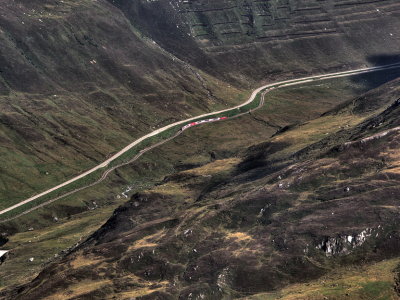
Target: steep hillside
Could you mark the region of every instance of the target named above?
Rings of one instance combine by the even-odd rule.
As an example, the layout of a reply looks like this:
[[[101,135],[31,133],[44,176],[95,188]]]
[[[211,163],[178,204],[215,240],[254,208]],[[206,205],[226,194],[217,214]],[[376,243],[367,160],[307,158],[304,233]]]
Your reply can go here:
[[[314,119],[332,108],[369,90],[371,86],[378,86],[399,74],[399,70],[390,70],[309,83],[275,90],[267,95],[265,106],[249,114],[244,115],[239,119],[233,119],[197,127],[185,132],[173,140],[147,153],[134,163],[118,169],[100,184],[84,190],[37,209],[12,221],[0,224],[1,236],[8,237],[9,242],[1,248],[11,250],[5,264],[0,269],[0,290],[31,281],[49,261],[53,261],[55,256],[61,255],[71,247],[85,239],[109,219],[113,210],[125,202],[134,194],[160,183],[166,175],[201,166],[216,160],[236,156],[249,145],[261,143],[280,131]],[[310,141],[317,141],[325,137],[329,129],[323,127],[320,131],[311,132]],[[340,131],[340,127],[332,126],[328,132]],[[27,260],[34,258],[27,270]]]
[[[138,137],[157,127],[187,116],[229,105],[237,101],[237,90],[204,74],[175,58],[150,41],[139,37],[136,31],[119,10],[103,1],[2,1],[0,17],[0,139],[1,143],[0,154],[2,163],[0,167],[0,207],[4,208],[19,199],[41,191],[87,169]]]
[[[397,46],[399,39],[398,2],[393,0],[377,1],[266,1],[141,1],[83,1],[67,0],[62,2],[53,0],[37,1],[18,0],[10,1],[2,0],[0,18],[0,135],[2,164],[0,168],[0,208],[4,208],[86,170],[135,138],[157,127],[187,116],[237,103],[245,97],[245,89],[267,80],[335,69],[343,69],[367,64],[372,65],[398,60]]]
[[[268,1],[250,0],[219,0],[211,1],[205,0],[141,1],[113,0],[109,2],[120,8],[134,25],[169,51],[194,65],[220,77],[238,82],[257,81],[272,77],[276,78],[280,73],[301,74],[306,72],[325,70],[362,64],[369,60],[373,63],[382,63],[382,56],[391,55],[398,59],[399,25],[400,4],[396,0],[372,1],[324,0],[299,1],[285,0]]]
[[[386,278],[378,295],[387,295],[396,278],[387,270],[398,263],[398,145],[399,81],[394,81],[359,98],[346,101],[358,91],[366,91],[399,74],[395,72],[374,82],[361,76],[340,85],[319,83],[309,88],[319,101],[309,100],[301,88],[275,91],[266,107],[248,115],[180,136],[177,140],[144,156],[140,162],[111,174],[110,180],[0,227],[0,245],[13,248],[0,272],[1,297],[12,299],[38,299],[47,297],[104,299],[108,297],[127,298],[237,298],[272,291],[293,283],[306,282],[328,274],[337,267],[365,263],[377,274],[384,268]],[[395,0],[368,1],[216,0],[134,0],[82,0],[0,0],[0,209],[55,185],[95,165],[136,138],[173,121],[242,102],[253,87],[263,82],[327,71],[383,64],[400,60],[398,52],[400,4]],[[11,286],[32,278],[44,267],[44,271],[31,283],[19,288]],[[114,207],[125,202],[124,197],[131,200],[115,211],[109,220]],[[239,156],[240,150],[254,143],[258,143]],[[93,231],[108,218],[107,223],[92,235]],[[160,184],[153,185],[170,172]],[[381,261],[393,257],[389,264]],[[6,236],[20,231],[19,236]],[[345,288],[343,294],[354,292]]]
[[[326,115],[275,135],[265,143],[250,148],[243,157],[218,160],[206,165],[169,176],[159,185],[149,190],[135,194],[130,201],[115,211],[111,219],[85,242],[71,251],[67,256],[49,266],[30,284],[7,295],[11,299],[24,299],[58,297],[102,299],[113,296],[123,300],[138,296],[144,299],[230,299],[275,290],[296,282],[306,282],[347,266],[370,265],[368,272],[386,272],[379,282],[372,276],[366,284],[341,286],[331,298],[339,299],[354,295],[354,299],[376,299],[381,296],[395,297],[395,274],[390,272],[398,260],[386,265],[374,263],[387,259],[398,258],[398,249],[400,245],[398,200],[399,188],[399,120],[399,79],[350,102]],[[325,299],[331,297],[328,292],[312,299]],[[339,276],[353,276],[349,268]]]

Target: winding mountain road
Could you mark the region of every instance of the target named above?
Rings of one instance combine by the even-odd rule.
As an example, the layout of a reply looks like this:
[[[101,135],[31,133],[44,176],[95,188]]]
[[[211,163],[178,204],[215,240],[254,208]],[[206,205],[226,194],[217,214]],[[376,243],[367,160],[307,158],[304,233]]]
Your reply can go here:
[[[304,78],[294,79],[264,85],[253,91],[249,99],[243,103],[234,107],[210,113],[204,114],[184,120],[173,123],[158,129],[134,141],[112,156],[97,166],[79,175],[41,193],[31,197],[1,211],[0,216],[15,209],[49,194],[83,178],[103,168],[106,168],[112,162],[121,156],[125,153],[145,140],[168,130],[178,125],[180,125],[202,118],[211,117],[215,115],[241,108],[253,102],[261,91],[265,90],[257,107],[250,110],[248,112],[240,113],[228,119],[234,118],[245,114],[260,108],[264,103],[264,97],[266,93],[273,89],[302,84],[318,80],[330,79],[384,70],[400,68],[400,63],[352,70],[305,77]],[[141,156],[148,151],[163,144],[179,135],[183,132],[180,130],[173,136],[141,151],[129,161],[105,170],[100,179],[93,183],[76,189],[41,204],[7,220],[3,220],[1,223],[18,217],[60,199],[87,188],[96,185],[105,179],[109,173],[122,166],[134,162]]]

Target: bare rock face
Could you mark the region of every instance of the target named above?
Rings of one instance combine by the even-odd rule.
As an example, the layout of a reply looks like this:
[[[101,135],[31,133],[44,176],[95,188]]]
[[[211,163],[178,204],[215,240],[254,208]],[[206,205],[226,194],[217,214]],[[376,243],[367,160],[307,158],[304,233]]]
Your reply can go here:
[[[324,239],[320,244],[315,247],[324,251],[327,256],[343,255],[347,255],[351,253],[354,248],[362,246],[366,240],[372,236],[377,238],[379,235],[379,230],[375,230],[371,228],[367,228],[360,233],[352,235],[340,235],[337,237],[332,237]],[[379,224],[378,229],[381,227]]]

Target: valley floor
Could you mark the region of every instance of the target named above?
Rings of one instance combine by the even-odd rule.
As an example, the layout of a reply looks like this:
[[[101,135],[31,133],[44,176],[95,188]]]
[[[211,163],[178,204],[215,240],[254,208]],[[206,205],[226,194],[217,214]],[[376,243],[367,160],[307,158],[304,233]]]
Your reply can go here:
[[[362,124],[379,114],[392,113],[388,107],[397,93],[396,83],[366,94],[365,98],[374,100],[380,108],[371,110],[372,102],[351,98],[360,93],[359,83],[350,82],[355,79],[345,78],[318,83],[314,82],[273,91],[269,96],[266,107],[237,119],[196,128],[143,156],[144,163],[167,157],[176,161],[185,171],[168,176],[156,185],[133,189],[128,194],[131,200],[113,214],[114,218],[93,235],[94,230],[108,219],[114,207],[124,202],[122,197],[112,205],[97,207],[93,203],[87,213],[58,219],[52,226],[34,220],[43,220],[43,209],[23,217],[16,224],[33,230],[11,236],[4,248],[11,247],[9,259],[1,266],[3,293],[8,293],[11,284],[17,285],[35,277],[45,264],[46,271],[33,281],[34,285],[43,280],[43,288],[52,295],[62,294],[65,288],[50,287],[53,279],[45,277],[52,272],[61,274],[71,296],[105,298],[104,294],[97,294],[100,288],[109,292],[111,286],[118,286],[128,278],[138,287],[130,291],[121,289],[117,297],[147,294],[171,290],[171,279],[166,274],[162,282],[148,277],[139,264],[136,269],[123,270],[127,257],[146,255],[146,269],[161,265],[151,257],[152,251],[159,251],[186,268],[181,284],[188,290],[196,290],[201,286],[193,286],[189,277],[198,276],[191,268],[194,261],[201,266],[206,258],[215,261],[222,258],[212,258],[219,252],[203,253],[200,258],[193,254],[206,248],[220,246],[235,257],[249,259],[261,249],[270,254],[263,263],[279,263],[278,254],[285,256],[285,243],[282,239],[271,250],[268,235],[282,235],[281,228],[289,228],[315,222],[320,218],[327,218],[326,211],[335,212],[326,220],[330,229],[320,237],[323,242],[327,234],[334,236],[342,230],[334,217],[345,212],[335,206],[350,186],[350,191],[361,189],[366,196],[380,188],[391,189],[395,183],[395,164],[389,169],[382,168],[396,162],[395,137],[389,135],[388,149],[381,148],[380,155],[387,157],[385,165],[380,165],[379,158],[359,150],[357,142],[341,155],[342,167],[334,162],[337,158],[329,156],[313,163],[314,159],[339,143],[348,141],[347,136],[363,135]],[[256,295],[267,299],[281,297],[294,297],[296,289],[304,299],[322,299],[320,297],[341,297],[344,292],[366,300],[375,295],[392,296],[396,274],[388,270],[396,266],[397,258],[387,260],[390,264],[371,261],[361,267],[345,267],[336,269],[318,250],[314,256],[319,262],[313,261],[314,268],[307,276],[316,272],[332,281],[332,287],[324,285],[321,279],[304,284],[293,286],[284,278],[289,287],[279,292]],[[354,272],[378,273],[382,268],[387,276],[382,280],[363,281],[355,278],[350,286],[341,286],[340,281],[354,277]],[[111,181],[111,185],[123,184],[133,166],[125,166]],[[384,206],[372,209],[380,209],[381,218],[389,218],[396,213],[389,197]],[[275,172],[280,170],[279,161],[284,158],[299,164],[278,176]],[[348,226],[355,238],[367,220],[358,219]],[[250,148],[244,153],[223,153],[229,149],[242,149],[244,144],[255,143],[266,141]],[[27,285],[21,299],[34,298],[36,288],[32,289]],[[302,180],[294,171],[305,173],[307,159],[312,170]],[[91,280],[78,283],[75,278],[85,275],[91,277],[92,272],[97,275]],[[375,129],[379,132],[385,129],[386,123],[394,118],[390,115]],[[84,252],[72,248],[89,237],[89,241],[83,245]],[[232,298],[246,295],[241,285],[237,294],[230,290]],[[67,205],[69,198],[46,209],[54,213],[58,204]],[[377,172],[391,177],[388,182],[373,176]],[[348,163],[361,170],[359,174],[345,168]],[[102,197],[101,190],[90,196],[97,201]],[[306,110],[308,115],[300,116],[301,107],[314,107]],[[359,160],[351,160],[353,152],[361,156]],[[131,226],[136,222],[143,225],[132,231]],[[252,270],[250,274],[263,274],[264,270]],[[259,126],[259,134],[248,134]],[[358,203],[356,199],[344,202],[352,205]],[[157,166],[153,165],[148,171],[152,175]],[[281,120],[285,114],[285,121],[292,120],[289,124]],[[74,265],[73,270],[62,266]],[[363,182],[363,178],[370,182],[371,186]],[[177,253],[165,249],[179,249]],[[278,168],[269,170],[269,164]],[[94,240],[98,246],[92,250]],[[340,93],[350,98],[340,98]],[[295,104],[297,109],[287,109]],[[67,257],[62,256],[66,252],[71,252]],[[334,270],[332,277],[327,270]],[[217,267],[216,272],[225,273]],[[339,199],[330,199],[335,194]],[[198,278],[213,278],[209,275]],[[215,241],[214,246],[206,244]],[[340,245],[335,251],[342,251]],[[192,241],[192,231],[196,232]],[[267,232],[260,235],[259,230]]]

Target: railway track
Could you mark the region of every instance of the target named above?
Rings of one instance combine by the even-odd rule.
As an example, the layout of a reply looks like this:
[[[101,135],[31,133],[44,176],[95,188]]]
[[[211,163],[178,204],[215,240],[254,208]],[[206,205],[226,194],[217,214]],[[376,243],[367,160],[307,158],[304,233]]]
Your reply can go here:
[[[88,188],[92,187],[105,180],[110,173],[119,168],[137,161],[143,154],[177,137],[183,132],[191,127],[199,125],[222,121],[230,119],[234,119],[254,111],[262,107],[265,103],[265,95],[269,92],[275,89],[289,86],[298,85],[314,81],[330,79],[354,75],[379,71],[400,68],[400,63],[387,65],[332,73],[321,75],[310,76],[303,78],[288,80],[265,85],[255,90],[247,101],[235,107],[211,113],[205,114],[185,120],[176,122],[154,131],[136,140],[112,156],[102,163],[91,169],[59,185],[41,193],[18,203],[10,207],[0,211],[0,216],[15,209],[38,199],[89,175],[102,168],[107,167],[112,162],[131,149],[145,140],[168,130],[176,126],[185,124],[178,132],[169,138],[161,141],[142,150],[130,160],[115,166],[103,172],[99,179],[92,183],[51,199],[10,218],[0,221],[2,223],[13,220],[56,201]],[[262,92],[260,102],[257,107],[253,108],[248,111],[239,113],[231,117],[222,117],[205,120],[195,121],[203,117],[205,118],[239,109],[253,102],[261,91]]]

